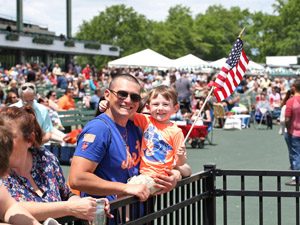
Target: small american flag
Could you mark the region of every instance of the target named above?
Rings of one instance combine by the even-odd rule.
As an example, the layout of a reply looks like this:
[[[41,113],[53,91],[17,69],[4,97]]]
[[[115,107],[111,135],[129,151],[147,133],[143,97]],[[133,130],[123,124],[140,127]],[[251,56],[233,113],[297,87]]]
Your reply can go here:
[[[217,88],[214,89],[214,94],[218,102],[219,102],[225,99],[232,94],[241,81],[242,80],[247,68],[249,61],[243,49],[243,44],[242,39],[238,38],[233,46],[228,58],[227,57],[226,63],[222,68],[217,77],[213,85]]]

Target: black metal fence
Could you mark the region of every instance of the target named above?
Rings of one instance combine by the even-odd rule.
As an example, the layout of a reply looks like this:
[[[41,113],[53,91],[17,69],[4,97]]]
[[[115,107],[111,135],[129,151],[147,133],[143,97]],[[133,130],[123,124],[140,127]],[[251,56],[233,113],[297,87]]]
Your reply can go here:
[[[299,200],[300,194],[298,185],[291,187],[285,186],[284,182],[292,177],[296,177],[296,182],[299,182],[300,172],[292,171],[269,171],[247,170],[224,170],[218,169],[213,165],[206,165],[203,172],[196,173],[191,176],[180,181],[175,189],[168,193],[150,198],[146,202],[141,203],[134,197],[129,197],[111,202],[111,209],[115,217],[114,224],[139,225],[139,224],[156,225],[203,225],[235,225],[256,224],[263,225],[275,224],[282,225],[300,224],[299,209]]]

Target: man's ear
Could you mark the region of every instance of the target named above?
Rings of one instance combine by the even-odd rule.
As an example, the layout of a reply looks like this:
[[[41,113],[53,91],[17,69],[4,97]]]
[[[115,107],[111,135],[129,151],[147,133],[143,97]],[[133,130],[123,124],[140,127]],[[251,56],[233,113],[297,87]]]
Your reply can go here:
[[[110,92],[107,88],[104,92],[104,95],[103,95],[106,100],[108,101],[109,99],[108,100],[110,93]]]

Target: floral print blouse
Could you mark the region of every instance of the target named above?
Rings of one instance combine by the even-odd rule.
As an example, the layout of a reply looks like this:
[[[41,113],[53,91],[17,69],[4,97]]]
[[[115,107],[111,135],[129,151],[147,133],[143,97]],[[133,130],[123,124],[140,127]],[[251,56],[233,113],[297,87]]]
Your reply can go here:
[[[27,178],[18,175],[13,171],[11,170],[9,175],[5,178],[2,178],[2,181],[10,193],[13,198],[18,201],[50,202],[63,201],[67,200],[69,198],[70,190],[65,181],[62,170],[59,163],[58,159],[50,151],[43,147],[39,148],[40,149],[34,148],[30,149],[33,157],[33,165],[31,171],[32,177],[36,184],[42,192],[42,196],[37,194]]]

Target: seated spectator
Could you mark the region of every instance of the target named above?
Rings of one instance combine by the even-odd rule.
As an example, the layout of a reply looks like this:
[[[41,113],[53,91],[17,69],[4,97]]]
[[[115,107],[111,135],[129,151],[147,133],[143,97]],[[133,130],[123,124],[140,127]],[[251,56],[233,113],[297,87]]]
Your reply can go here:
[[[196,106],[196,109],[191,117],[192,122],[193,121],[197,120],[196,125],[211,125],[212,122],[211,109],[209,105],[209,103],[206,103],[202,112],[198,118],[198,114],[199,114],[201,108],[202,108],[205,98],[203,97],[201,97],[198,102]]]
[[[275,119],[279,118],[281,110],[280,106],[281,102],[280,89],[276,87],[273,86],[272,89],[272,91],[269,96],[270,106],[271,106],[272,114],[273,119]]]
[[[100,100],[101,96],[103,96],[104,90],[102,90],[99,88],[97,88],[94,93],[95,94],[91,96],[90,103],[90,108],[94,110],[98,107],[98,103]]]
[[[51,132],[51,139],[52,141],[56,141],[62,143],[66,135],[66,134],[61,131],[62,130],[64,130],[64,128],[62,124],[58,114],[57,111],[54,110],[49,107],[49,101],[46,97],[44,98],[39,98],[37,102],[43,105],[48,109],[50,118],[53,126],[53,128]]]
[[[23,107],[24,105],[28,105],[32,107],[33,108],[38,122],[44,133],[43,138],[43,143],[48,142],[51,138],[51,132],[53,128],[51,120],[49,114],[48,109],[44,106],[38,103],[35,98],[36,98],[36,88],[34,84],[32,83],[25,83],[19,88],[19,92],[20,100],[16,103],[9,106]]]
[[[8,86],[7,90],[10,91],[14,92],[17,96],[18,94],[17,81],[15,80],[11,80]]]
[[[73,98],[74,93],[74,89],[72,88],[67,88],[65,93],[62,97],[58,99],[58,103],[59,109],[64,110],[70,110],[75,109],[76,105],[75,107],[75,102]]]
[[[233,107],[237,106],[237,105],[240,100],[240,96],[238,95],[232,94],[234,95],[229,96],[229,97],[222,101],[222,104],[225,110],[225,112],[230,112]]]
[[[57,104],[58,102],[57,95],[55,91],[54,90],[50,90],[47,94],[46,96],[48,99],[49,103],[49,107],[53,110],[58,111],[62,111],[59,108],[58,104]]]
[[[200,97],[200,98],[196,106],[196,109],[191,117],[191,121],[193,121],[193,123],[196,119],[195,125],[199,125],[199,126],[204,125],[208,126],[207,127],[208,132],[210,132],[212,128],[213,112],[208,102],[205,105],[200,115],[198,116],[203,105],[205,100],[205,97]],[[204,145],[205,137],[200,137],[201,145]]]
[[[2,225],[1,221],[6,222],[12,224],[29,224],[27,225],[36,224],[40,223],[30,215],[28,211],[23,208],[11,197],[6,188],[2,185],[2,181],[0,180],[0,222]],[[1,160],[0,169],[0,178],[6,175],[8,171],[9,163],[9,158],[12,152],[13,148],[13,135],[8,129],[3,126],[0,126],[0,162]]]
[[[272,124],[273,126],[272,119],[271,106],[265,92],[262,92],[260,95],[260,100],[257,102],[256,107],[255,119],[259,122],[263,118],[264,114],[266,118],[266,121],[262,121],[262,122],[266,122],[268,128],[272,129]]]
[[[14,93],[16,92],[9,91],[7,94],[6,98],[4,103],[5,103],[6,106],[8,106],[17,102],[18,102],[19,99],[18,98],[17,94]]]
[[[64,73],[59,73],[55,74],[57,77],[57,83],[56,87],[61,89],[66,90],[68,86],[68,81]]]
[[[83,198],[73,195],[66,183],[60,166],[57,158],[49,151],[45,148],[41,147],[42,139],[42,131],[35,117],[33,109],[29,105],[21,108],[13,107],[6,107],[0,113],[0,124],[10,128],[12,132],[14,144],[12,154],[9,164],[10,172],[6,179],[2,179],[3,184],[7,187],[12,197],[14,198],[38,220],[43,221],[49,217],[56,218],[67,216],[73,216],[85,220],[92,221],[95,215],[96,209],[96,199],[91,197]],[[109,208],[108,200],[105,209],[108,214]]]

